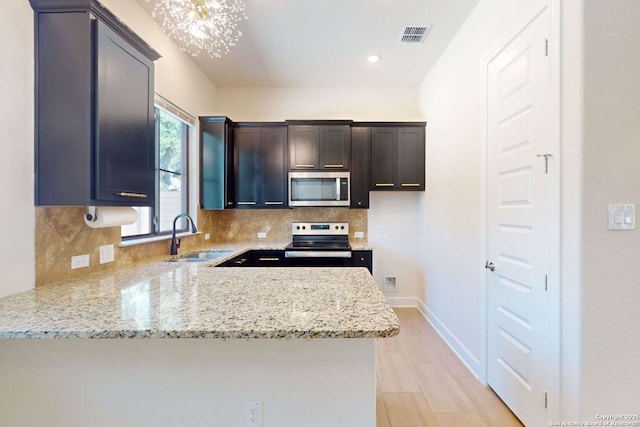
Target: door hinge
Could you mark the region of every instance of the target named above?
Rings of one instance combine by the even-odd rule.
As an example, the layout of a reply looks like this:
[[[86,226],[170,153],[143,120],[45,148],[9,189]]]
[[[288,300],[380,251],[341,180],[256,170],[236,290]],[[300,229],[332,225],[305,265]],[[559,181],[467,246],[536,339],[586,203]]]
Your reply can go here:
[[[545,287],[545,291],[548,291],[548,275],[545,275],[544,282]]]
[[[545,39],[545,56],[549,56],[549,40],[547,39]]]
[[[544,393],[544,408],[548,408],[548,394],[546,390]]]

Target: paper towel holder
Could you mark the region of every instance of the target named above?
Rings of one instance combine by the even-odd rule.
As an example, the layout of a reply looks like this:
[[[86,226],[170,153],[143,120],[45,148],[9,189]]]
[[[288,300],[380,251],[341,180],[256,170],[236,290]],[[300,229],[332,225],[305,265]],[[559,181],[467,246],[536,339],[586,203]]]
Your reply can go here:
[[[138,219],[138,213],[133,207],[123,206],[86,206],[83,218],[85,224],[92,228],[102,228],[126,225],[135,223]]]
[[[97,221],[97,211],[96,206],[87,206],[85,209],[85,214],[86,220],[90,222],[94,222]]]

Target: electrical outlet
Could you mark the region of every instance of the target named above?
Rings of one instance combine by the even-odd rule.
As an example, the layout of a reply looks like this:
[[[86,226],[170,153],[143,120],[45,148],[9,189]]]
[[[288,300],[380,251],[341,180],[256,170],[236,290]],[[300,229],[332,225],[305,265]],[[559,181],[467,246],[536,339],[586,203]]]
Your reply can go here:
[[[385,277],[384,279],[383,290],[388,291],[397,291],[397,286],[396,277]]]
[[[266,238],[267,233],[265,232],[258,232],[257,235],[258,238],[262,239]]]
[[[71,259],[71,269],[75,269],[88,267],[90,264],[90,255],[88,254],[82,254],[84,255],[72,256]]]
[[[363,238],[364,236],[364,232],[360,231],[356,231],[354,234],[354,237],[357,238]]]
[[[204,235],[204,239],[206,240],[209,240],[210,239],[210,235],[211,234],[207,233]]]
[[[245,401],[245,407],[244,405],[245,412],[244,423],[244,427],[262,427],[262,406],[260,401]]]
[[[104,245],[99,247],[99,263],[102,264],[109,263],[114,261],[114,246],[115,245],[112,244],[108,245]]]

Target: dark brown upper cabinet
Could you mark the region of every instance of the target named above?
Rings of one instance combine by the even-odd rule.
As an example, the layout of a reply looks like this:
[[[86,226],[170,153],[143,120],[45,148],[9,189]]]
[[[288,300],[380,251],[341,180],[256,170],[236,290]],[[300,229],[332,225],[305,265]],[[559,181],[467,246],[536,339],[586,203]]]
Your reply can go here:
[[[288,127],[289,166],[291,170],[338,170],[346,171],[350,170],[351,146],[351,133],[350,129],[351,121],[292,121],[287,121]]]
[[[370,173],[371,129],[367,127],[352,127],[351,146],[352,151],[351,160],[351,172],[350,176],[351,180],[351,190],[350,207],[354,208],[369,209]]]
[[[208,116],[199,118],[200,124],[200,165],[199,169],[200,183],[200,205],[201,209],[218,210],[235,207],[234,172],[233,122],[227,117]]]
[[[423,191],[425,187],[425,122],[403,123],[376,124],[371,126],[371,171],[370,186],[371,190],[386,190]]]
[[[249,124],[238,123],[234,131],[235,206],[239,208],[283,208],[288,207],[287,174],[287,128],[283,124],[268,126],[264,123],[260,126]]]
[[[154,72],[153,61],[159,58],[158,54],[97,1],[85,0],[29,0],[35,13],[36,99],[35,134],[35,205],[73,206],[99,205],[151,206],[155,199],[154,94]]]

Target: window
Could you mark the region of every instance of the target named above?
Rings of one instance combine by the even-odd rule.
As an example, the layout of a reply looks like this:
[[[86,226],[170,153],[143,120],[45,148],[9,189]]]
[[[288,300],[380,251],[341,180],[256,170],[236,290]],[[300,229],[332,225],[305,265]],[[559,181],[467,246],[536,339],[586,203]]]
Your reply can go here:
[[[156,168],[156,202],[154,207],[136,207],[138,214],[138,222],[121,227],[121,236],[128,239],[132,238],[147,237],[171,233],[174,219],[177,214],[188,212],[188,142],[190,130],[190,124],[163,108],[155,107],[155,129],[157,161]],[[188,225],[185,219],[181,218],[176,225],[177,231],[186,231]]]

